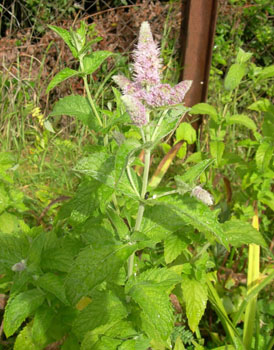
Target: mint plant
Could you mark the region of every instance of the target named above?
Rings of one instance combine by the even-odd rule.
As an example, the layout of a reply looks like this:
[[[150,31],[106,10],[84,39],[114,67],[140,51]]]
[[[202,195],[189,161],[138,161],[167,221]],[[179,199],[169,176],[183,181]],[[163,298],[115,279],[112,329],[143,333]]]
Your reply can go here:
[[[2,268],[10,294],[5,311],[3,328],[7,338],[16,334],[23,323],[24,327],[17,336],[14,349],[42,349],[49,344],[59,341],[63,350],[113,349],[140,350],[184,349],[184,344],[190,343],[190,349],[203,349],[203,341],[199,329],[199,323],[204,314],[208,299],[214,304],[228,332],[225,342],[235,349],[245,349],[242,341],[234,326],[224,313],[213,284],[215,265],[210,253],[211,246],[221,245],[226,248],[252,243],[263,246],[267,245],[260,233],[248,223],[238,220],[229,220],[221,224],[218,219],[219,211],[214,209],[214,198],[204,187],[208,173],[216,161],[205,158],[187,170],[164,183],[162,173],[151,171],[152,155],[156,147],[176,130],[188,109],[181,103],[191,85],[191,81],[184,81],[174,86],[161,82],[161,63],[159,49],[153,39],[149,24],[145,21],[141,26],[138,43],[134,53],[133,80],[121,75],[114,75],[113,79],[123,93],[113,87],[116,109],[110,104],[99,108],[89,90],[89,77],[111,53],[106,51],[91,52],[91,42],[87,41],[87,28],[83,22],[77,31],[68,31],[54,26],[50,27],[62,37],[79,63],[79,70],[66,68],[55,76],[48,86],[48,91],[69,77],[76,76],[82,77],[87,97],[71,95],[57,102],[51,115],[70,115],[81,119],[93,135],[93,143],[89,148],[90,154],[76,164],[74,170],[81,178],[81,182],[73,198],[61,208],[50,231],[46,232],[40,227],[34,227],[27,232],[13,233],[13,241],[1,234],[1,261],[5,262]],[[184,311],[177,317],[174,309],[177,304],[181,304]],[[192,337],[182,333],[187,325],[193,333]]]

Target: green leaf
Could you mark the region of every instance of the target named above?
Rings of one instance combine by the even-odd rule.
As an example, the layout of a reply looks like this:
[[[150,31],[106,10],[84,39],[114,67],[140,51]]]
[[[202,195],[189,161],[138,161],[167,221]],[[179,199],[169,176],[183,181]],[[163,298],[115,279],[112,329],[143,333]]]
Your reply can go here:
[[[153,230],[153,223],[162,227],[166,235],[170,232],[174,232],[180,229],[183,230],[185,225],[190,225],[206,235],[212,239],[212,234],[223,245],[228,248],[228,243],[225,235],[223,231],[222,226],[218,221],[218,212],[210,210],[210,208],[206,205],[192,197],[185,195],[182,197],[178,195],[174,195],[171,197],[165,197],[154,202],[155,206],[146,209],[144,215],[146,219],[142,224],[141,231],[149,237],[150,237],[150,233],[146,228],[146,226]],[[166,239],[166,236],[162,237]]]
[[[138,200],[139,198],[132,188],[126,174],[123,174],[120,179],[118,184],[116,183],[115,178],[115,158],[107,153],[105,152],[93,152],[92,156],[84,158],[78,162],[74,170],[92,177],[110,187],[122,192],[125,195]]]
[[[117,348],[122,342],[122,340],[115,339],[115,338],[102,335],[100,335],[100,337],[96,335],[95,336],[90,332],[88,333],[87,333],[83,342],[82,343],[81,350],[91,350],[89,349],[96,350],[117,350]]]
[[[79,95],[71,95],[59,100],[54,106],[53,110],[50,114],[50,116],[66,115],[75,117],[81,121],[91,129],[98,130],[99,128],[96,118],[93,114],[93,112],[87,98]]]
[[[101,246],[97,246],[95,250],[91,245],[82,250],[76,259],[72,268],[68,275],[65,285],[67,290],[67,294],[70,300],[75,304],[79,301],[81,297],[88,295],[96,286],[104,281],[112,281],[116,279],[120,269],[127,259],[137,248],[136,244],[131,245],[127,244],[123,245],[105,244],[103,241]]]
[[[175,232],[175,233],[170,234],[164,242],[164,255],[166,263],[168,264],[175,260],[181,253],[181,252],[187,248],[188,244],[187,240],[183,237],[185,236],[179,234]]]
[[[39,346],[39,347],[43,347],[50,342],[51,339],[48,331],[55,314],[54,310],[44,305],[37,309],[35,313],[32,329],[32,338],[35,344]]]
[[[188,319],[188,323],[191,330],[195,332],[198,325],[204,313],[206,306],[208,297],[207,294],[207,287],[206,283],[203,283],[193,279],[190,279],[186,276],[184,276],[182,284],[183,298],[186,304],[186,314]]]
[[[180,336],[178,336],[175,343],[174,350],[185,350],[185,348],[181,340]]]
[[[255,158],[257,166],[260,171],[266,171],[269,165],[271,159],[273,155],[273,147],[271,144],[264,142],[259,147],[256,152]]]
[[[83,64],[84,68],[83,73],[87,74],[91,74],[97,70],[106,58],[107,58],[112,55],[113,55],[113,53],[108,51],[96,51],[91,54],[87,56],[85,56],[83,60]]]
[[[112,224],[114,226],[117,233],[120,238],[120,239],[124,239],[129,233],[129,228],[125,223],[121,216],[117,214],[117,213],[114,209],[110,208],[108,208],[107,211],[107,213]]]
[[[174,107],[168,111],[164,117],[163,121],[160,128],[159,129],[155,139],[157,144],[159,142],[172,131],[175,131],[176,126],[179,122],[181,117],[190,109],[182,105],[177,105],[179,106]]]
[[[273,108],[271,102],[269,100],[264,98],[264,99],[257,100],[257,101],[251,104],[248,108],[249,109],[257,111],[261,111],[265,112],[269,111]]]
[[[70,334],[63,344],[62,343],[61,350],[80,350],[80,346],[78,341],[76,337],[72,334]]]
[[[70,49],[74,57],[77,58],[78,56],[77,50],[76,49],[73,44],[72,38],[70,32],[60,27],[55,26],[51,25],[48,25],[48,27],[60,36],[68,46]]]
[[[233,90],[239,85],[243,77],[245,76],[246,72],[246,65],[244,64],[234,63],[236,64],[231,65],[227,74],[225,78],[224,85],[226,90],[232,91]]]
[[[142,323],[142,327],[150,339],[154,339],[158,341],[163,344],[165,344],[172,331],[174,323],[174,317],[172,307],[167,293],[161,289],[158,283],[149,282],[145,281],[140,281],[133,285],[128,293],[140,307],[143,311],[141,314]]]
[[[222,224],[224,232],[227,238],[229,244],[233,246],[238,247],[242,246],[244,244],[250,244],[252,243],[260,245],[264,247],[266,247],[267,246],[262,235],[261,235],[259,231],[254,228],[248,223],[238,220],[230,220]]]
[[[27,317],[31,315],[44,301],[45,297],[43,293],[37,289],[33,289],[19,294],[14,297],[9,299],[5,310],[4,319],[4,331],[7,337],[13,335]]]
[[[2,271],[3,266],[10,271],[13,265],[21,261],[26,259],[29,247],[29,243],[28,239],[21,234],[20,235],[16,235],[4,234],[0,233],[0,271]]]
[[[274,65],[271,65],[271,66],[263,68],[258,74],[257,78],[258,80],[262,80],[274,77]]]
[[[2,233],[7,234],[18,233],[21,229],[20,225],[20,221],[17,217],[16,215],[11,214],[7,212],[3,212],[0,216],[0,229]]]
[[[80,74],[78,71],[72,69],[65,67],[67,68],[65,68],[56,74],[50,82],[46,90],[46,94],[47,93],[60,83],[69,78],[77,75]]]
[[[225,144],[223,142],[217,141],[211,141],[210,144],[210,152],[213,158],[217,159],[216,160],[217,165],[219,166],[221,162],[225,147]]]
[[[227,120],[227,123],[228,125],[237,124],[245,126],[247,128],[253,130],[251,131],[256,131],[257,128],[255,123],[252,119],[245,115],[241,114],[236,114],[238,115],[234,115],[230,116]]]
[[[66,297],[63,279],[59,276],[49,272],[41,276],[36,282],[37,286],[38,286],[44,290],[53,294],[63,303],[66,305],[67,303],[68,305],[68,301]]]
[[[246,52],[240,48],[236,58],[236,62],[239,64],[246,63],[248,61],[249,61],[253,54],[249,52]]]
[[[189,113],[192,114],[206,114],[210,116],[216,123],[218,120],[218,115],[216,110],[215,107],[212,106],[206,103],[199,103],[195,105],[191,108],[191,109]]]
[[[176,130],[176,141],[184,140],[187,141],[188,144],[193,144],[196,140],[196,132],[194,128],[188,123],[182,122]]]
[[[31,324],[28,324],[22,329],[16,338],[13,349],[16,350],[21,350],[25,349],[30,350],[41,350],[41,347],[36,345],[33,341],[32,336],[32,328]]]
[[[127,312],[126,308],[117,296],[113,292],[109,290],[110,291],[95,293],[92,297],[92,301],[79,313],[72,326],[75,333],[79,339],[83,339],[86,333],[100,326],[116,322],[121,320],[127,316]]]
[[[214,161],[215,160],[209,159],[201,161],[199,163],[189,168],[183,175],[175,176],[175,181],[179,191],[182,190],[187,189],[187,191],[191,190],[192,188],[191,187],[195,185],[196,182],[202,174]],[[191,188],[187,188],[189,187],[185,185],[187,184]]]

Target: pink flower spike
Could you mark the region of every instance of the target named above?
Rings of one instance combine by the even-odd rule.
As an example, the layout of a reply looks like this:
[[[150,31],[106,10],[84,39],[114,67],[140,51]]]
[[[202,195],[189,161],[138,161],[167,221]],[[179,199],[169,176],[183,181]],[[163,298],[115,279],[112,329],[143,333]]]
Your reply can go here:
[[[172,89],[170,99],[171,97],[171,104],[175,104],[180,103],[182,102],[186,94],[190,88],[192,84],[192,81],[190,80],[186,80],[179,83]]]
[[[147,124],[148,122],[146,109],[144,105],[135,97],[130,95],[125,95],[121,97],[126,107],[126,109],[131,118],[131,119],[135,125],[141,127]]]
[[[159,84],[161,79],[160,75],[161,65],[160,55],[160,51],[153,39],[149,23],[147,22],[143,22],[140,29],[139,38],[136,50],[134,52],[134,61],[135,81],[143,86],[149,86]]]
[[[132,83],[129,79],[122,75],[114,75],[112,78],[116,84],[120,87],[120,89],[124,92],[131,83],[132,85]]]

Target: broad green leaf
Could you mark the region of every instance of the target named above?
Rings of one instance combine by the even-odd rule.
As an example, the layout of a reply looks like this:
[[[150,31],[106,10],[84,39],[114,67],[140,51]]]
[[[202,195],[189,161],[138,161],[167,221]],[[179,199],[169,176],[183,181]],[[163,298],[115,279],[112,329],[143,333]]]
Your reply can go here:
[[[122,340],[119,340],[115,338],[102,335],[95,337],[91,333],[87,333],[86,337],[82,343],[81,350],[91,350],[89,349],[96,350],[117,350],[117,348],[122,342]]]
[[[193,144],[196,140],[196,132],[195,130],[190,123],[182,122],[176,130],[176,140],[178,141],[183,140],[187,141],[188,144]]]
[[[240,48],[236,58],[236,62],[239,64],[246,63],[248,61],[249,61],[253,54],[249,52],[246,52]]]
[[[273,147],[271,144],[264,142],[259,147],[256,152],[255,158],[257,166],[260,171],[266,171],[269,165],[271,159],[273,155]]]
[[[266,79],[274,77],[274,65],[271,65],[271,66],[263,68],[258,74],[257,79],[260,80]]]
[[[186,306],[186,314],[188,319],[188,323],[191,330],[195,332],[200,321],[204,313],[206,306],[208,297],[207,294],[207,284],[196,280],[188,278],[187,276],[184,276],[182,283],[183,298],[185,302]]]
[[[142,223],[141,231],[152,239],[150,231],[160,226],[165,233],[162,239],[166,238],[168,234],[176,231],[180,229],[183,230],[185,225],[190,225],[208,236],[207,237],[213,239],[212,234],[223,245],[228,248],[228,243],[227,241],[221,225],[218,221],[218,212],[210,210],[208,206],[199,201],[194,198],[187,195],[182,196],[174,195],[171,197],[165,197],[154,202],[155,203],[154,207],[150,207],[146,209],[144,214],[145,218],[144,223]]]
[[[270,100],[264,98],[264,99],[257,100],[257,101],[251,104],[248,108],[249,109],[257,111],[261,111],[265,112],[271,109],[272,108],[272,104],[271,104]]]
[[[41,347],[44,347],[50,340],[51,339],[48,330],[54,317],[55,311],[48,306],[44,305],[37,309],[35,313],[34,319],[32,327],[32,338],[35,344]]]
[[[53,294],[63,303],[66,305],[68,302],[66,297],[63,278],[53,273],[48,272],[48,273],[43,274],[36,282],[37,286],[38,286],[44,290]]]
[[[217,165],[220,165],[224,151],[225,147],[225,144],[223,142],[219,141],[211,141],[210,144],[210,152],[213,158],[217,159],[216,160]]]
[[[8,208],[10,203],[10,199],[8,194],[4,187],[5,186],[0,186],[0,214],[7,208]]]
[[[140,281],[130,288],[129,294],[140,307],[144,311],[141,314],[142,323],[142,327],[145,332],[150,339],[155,339],[161,343],[165,344],[172,331],[174,323],[174,317],[172,307],[167,293],[161,289],[158,283],[149,282],[145,281]]]
[[[86,333],[100,326],[115,322],[121,320],[127,316],[127,312],[126,308],[116,295],[110,290],[105,292],[99,292],[92,296],[91,303],[86,306],[78,315],[73,324],[73,329],[75,333],[79,339],[83,339]]]
[[[195,105],[191,108],[191,109],[189,113],[192,114],[205,114],[210,116],[216,123],[218,120],[218,115],[216,110],[215,107],[212,106],[206,103],[199,103]]]
[[[72,38],[70,32],[60,27],[59,27],[52,25],[48,25],[48,27],[60,36],[68,46],[70,49],[74,57],[77,58],[78,56],[77,51],[73,44]]]
[[[125,195],[130,197],[134,199],[139,199],[139,198],[132,188],[126,174],[123,174],[119,180],[118,185],[115,180],[115,160],[114,156],[110,156],[107,152],[93,152],[92,156],[84,158],[78,162],[74,170],[92,177],[102,183],[103,183],[111,188],[116,189],[121,192]]]
[[[54,106],[53,110],[49,115],[54,116],[66,115],[75,117],[81,121],[91,129],[98,130],[99,126],[96,118],[89,103],[87,98],[79,95],[71,95],[63,98],[59,100]]]
[[[25,350],[23,349],[32,350],[41,350],[41,347],[36,345],[33,340],[32,337],[32,327],[30,323],[29,323],[22,329],[16,338],[13,349],[16,350]]]
[[[31,315],[43,302],[45,297],[43,293],[37,289],[32,289],[25,292],[19,294],[14,297],[9,299],[5,310],[4,319],[4,330],[6,337],[13,335],[27,317]]]
[[[262,235],[261,235],[259,231],[254,228],[248,223],[238,220],[230,220],[222,224],[223,229],[226,236],[229,244],[233,246],[238,247],[242,246],[244,244],[250,244],[252,243],[260,245],[264,247],[266,247],[267,246]]]
[[[228,72],[225,78],[224,85],[226,90],[232,91],[233,90],[239,85],[243,77],[245,76],[246,72],[246,65],[244,64],[235,63],[230,67]]]
[[[176,340],[174,350],[185,350],[185,348],[181,340],[180,336],[178,336]]]
[[[181,252],[187,248],[188,244],[187,239],[184,239],[183,235],[175,232],[171,234],[165,239],[164,244],[164,255],[166,263],[168,264],[175,260],[181,253]]]
[[[145,335],[141,335],[137,337],[136,341],[135,350],[147,350],[149,347],[150,343],[149,339],[144,336]]]
[[[136,340],[134,339],[129,339],[131,340],[127,340],[123,341],[123,343],[116,349],[121,350],[136,350]]]
[[[20,221],[16,215],[8,213],[9,212],[3,212],[0,216],[0,232],[7,234],[17,233],[19,232],[21,228],[20,225]]]
[[[230,116],[227,120],[227,123],[228,125],[237,124],[245,126],[247,128],[253,130],[251,131],[256,131],[257,128],[255,123],[252,119],[245,115],[241,114],[236,114],[238,115],[234,115]]]
[[[120,269],[126,261],[129,256],[139,247],[135,244],[118,245],[110,244],[106,245],[103,241],[101,247],[97,246],[95,250],[91,245],[82,250],[76,259],[72,268],[67,277],[65,285],[67,290],[67,295],[71,301],[75,304],[79,301],[81,297],[88,295],[95,287],[104,281],[112,281],[116,279]]]
[[[0,271],[2,271],[2,268],[7,269],[10,271],[13,265],[21,261],[26,259],[29,247],[29,243],[28,239],[21,234],[19,235],[13,235],[0,233]]]
[[[84,68],[83,73],[87,74],[91,74],[95,72],[100,66],[106,58],[107,58],[114,53],[107,51],[96,51],[85,57],[84,56],[83,63]]]
[[[65,68],[56,74],[50,82],[46,90],[46,94],[47,93],[60,83],[69,78],[75,76],[79,74],[79,72],[69,68],[67,67]]]

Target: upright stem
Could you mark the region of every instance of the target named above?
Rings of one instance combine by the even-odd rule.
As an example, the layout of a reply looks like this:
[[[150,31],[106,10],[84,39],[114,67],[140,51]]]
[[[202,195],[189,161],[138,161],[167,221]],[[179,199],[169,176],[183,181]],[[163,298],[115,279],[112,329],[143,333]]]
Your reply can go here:
[[[148,148],[145,152],[144,168],[141,195],[141,199],[144,199],[145,195],[147,191],[150,162],[151,152]],[[140,202],[139,206],[136,220],[135,224],[134,231],[139,231],[140,229],[143,216],[144,212],[145,206],[143,202]],[[132,275],[133,271],[134,261],[135,252],[129,257],[128,264],[128,278]],[[150,142],[150,131],[148,128],[146,135],[146,140]]]
[[[100,126],[101,126],[102,128],[103,124],[97,111],[95,104],[91,95],[90,92],[88,84],[87,76],[85,75],[83,76],[84,84],[85,88],[89,102],[94,113],[98,121]],[[80,57],[80,67],[83,72],[84,72],[83,60]]]

